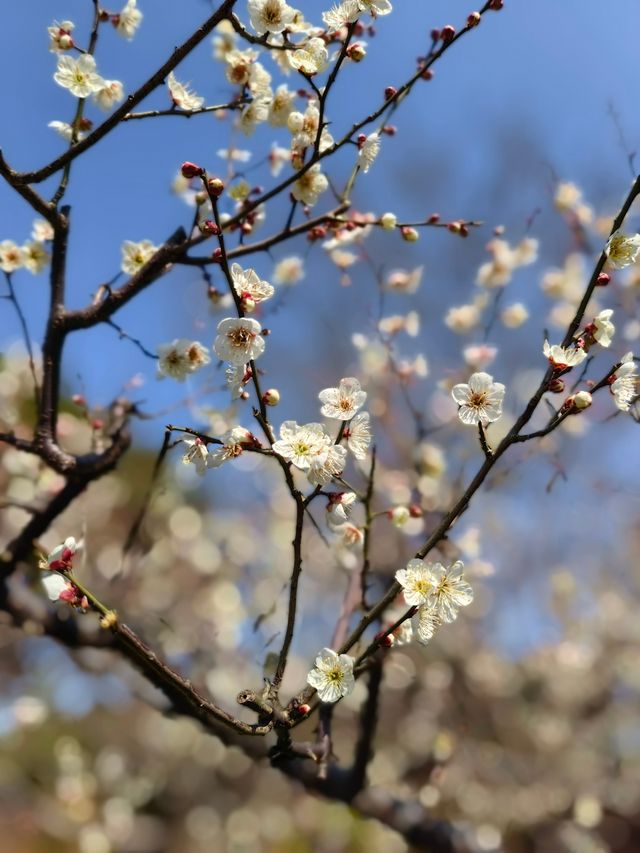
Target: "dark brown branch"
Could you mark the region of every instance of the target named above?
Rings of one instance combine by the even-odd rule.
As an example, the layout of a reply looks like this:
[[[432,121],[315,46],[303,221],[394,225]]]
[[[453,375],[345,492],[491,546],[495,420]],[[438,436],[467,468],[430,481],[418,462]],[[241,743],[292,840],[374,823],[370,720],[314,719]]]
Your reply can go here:
[[[163,110],[151,110],[135,113],[129,113],[122,118],[122,122],[144,119],[154,117],[169,116],[190,118],[199,115],[224,110],[234,110],[238,109],[245,104],[251,102],[251,98],[240,98],[226,104],[212,105],[190,110],[171,108]]]

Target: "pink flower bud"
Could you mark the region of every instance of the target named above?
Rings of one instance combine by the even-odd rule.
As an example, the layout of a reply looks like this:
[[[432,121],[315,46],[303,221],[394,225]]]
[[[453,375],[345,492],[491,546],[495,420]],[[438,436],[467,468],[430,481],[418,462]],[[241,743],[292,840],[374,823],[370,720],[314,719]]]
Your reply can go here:
[[[565,385],[563,378],[554,378],[549,382],[548,389],[551,393],[561,393],[564,391]]]
[[[504,0],[491,0],[491,2],[488,8],[494,11],[498,11],[501,10],[504,6]]]
[[[86,401],[83,395],[79,394],[74,394],[71,399],[74,404],[82,407],[86,407]]]
[[[212,254],[212,260],[217,263],[221,263],[222,259],[222,251],[220,247],[216,248]]]
[[[388,136],[394,136],[397,132],[397,127],[393,125],[385,125],[382,129],[382,133]]]
[[[432,29],[430,34],[431,38],[434,42],[436,42],[440,40],[441,34],[440,30],[433,28],[435,29]]]
[[[357,42],[349,46],[346,53],[347,57],[354,62],[359,62],[366,57],[366,50],[362,44]]]
[[[461,223],[457,221],[454,221],[447,224],[447,229],[452,233],[456,234],[460,233],[461,227]]]
[[[441,37],[442,41],[446,44],[452,41],[456,33],[455,28],[451,25],[446,25],[441,32]]]
[[[303,704],[298,705],[296,709],[296,713],[301,716],[305,716],[310,713],[311,709],[310,705],[306,703],[301,703]]]
[[[411,504],[409,507],[410,514],[412,518],[419,518],[423,516],[423,510],[419,505],[415,504]]]
[[[596,282],[596,286],[604,286],[608,285],[611,280],[611,276],[607,273],[601,272],[598,276]]]
[[[440,220],[440,214],[438,213],[433,213],[428,217],[427,222],[429,224],[435,224],[439,222]]]
[[[216,236],[220,234],[220,229],[216,223],[212,220],[207,220],[199,224],[199,229],[203,234],[207,234]]]
[[[424,69],[420,76],[422,80],[429,81],[433,78],[434,74],[434,72],[429,68],[425,68],[427,69]]]
[[[477,11],[470,13],[467,19],[467,26],[470,28],[477,26],[481,22],[481,17],[480,12]]]
[[[392,86],[387,86],[384,91],[384,96],[385,100],[388,100],[392,98],[397,94],[397,90],[396,87]]]
[[[202,175],[204,171],[201,167],[194,163],[189,161],[184,161],[181,167],[181,173],[184,178],[189,179],[200,176]]]

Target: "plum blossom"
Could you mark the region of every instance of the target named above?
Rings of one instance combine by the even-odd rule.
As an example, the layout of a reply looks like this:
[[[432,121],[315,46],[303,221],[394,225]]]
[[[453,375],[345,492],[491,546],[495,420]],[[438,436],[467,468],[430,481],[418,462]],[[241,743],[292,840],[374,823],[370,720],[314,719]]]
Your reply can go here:
[[[368,135],[359,147],[357,162],[358,167],[366,174],[378,155],[381,147],[379,134],[377,132]]]
[[[221,438],[222,442],[222,446],[217,446],[209,452],[209,460],[208,465],[211,467],[219,467],[226,462],[239,456],[247,446],[256,446],[256,440],[250,431],[242,427],[238,426],[230,429]]]
[[[75,26],[72,21],[66,20],[60,23],[56,21],[48,28],[48,32],[50,39],[49,50],[56,53],[71,50],[74,46],[73,38],[71,34]]]
[[[323,648],[316,657],[314,668],[308,673],[307,683],[317,690],[319,699],[324,702],[335,702],[351,693],[355,685],[353,670],[355,659],[345,654],[339,654],[328,648]]]
[[[141,23],[144,14],[137,8],[137,0],[127,0],[127,2],[119,14],[115,15],[113,21],[117,33],[128,40],[132,39]]]
[[[249,318],[227,318],[220,321],[217,327],[217,336],[213,344],[216,355],[221,359],[235,365],[243,365],[250,361],[258,358],[263,352],[265,348],[265,342],[260,324],[256,320]]]
[[[210,458],[207,446],[198,436],[192,439],[183,439],[183,442],[188,449],[182,458],[183,464],[194,464],[198,475],[203,476],[207,468],[211,466]]]
[[[427,607],[422,607],[417,615],[417,624],[416,633],[418,641],[425,646],[431,640],[442,621],[435,611]]]
[[[250,299],[253,303],[257,304],[271,297],[275,292],[273,286],[267,282],[259,279],[255,271],[251,268],[244,270],[239,264],[235,263],[231,266],[231,274],[235,291],[242,300]]]
[[[324,452],[318,455],[312,460],[307,476],[309,481],[315,486],[327,485],[332,479],[340,475],[344,469],[346,462],[347,451],[344,447],[331,443],[331,440],[327,433],[327,443]]]
[[[467,384],[463,383],[457,384],[453,387],[451,393],[454,400],[459,405],[458,416],[463,423],[468,425],[483,424],[493,422],[499,419],[502,413],[502,406],[505,390],[504,384],[494,382],[492,376],[483,372],[473,373]]]
[[[357,498],[355,492],[336,492],[329,495],[329,501],[327,505],[327,522],[330,527],[338,526],[347,521],[351,513],[351,509]]]
[[[343,433],[347,441],[347,446],[349,450],[358,461],[364,460],[368,452],[372,437],[371,433],[369,412],[362,412],[355,415]]]
[[[329,11],[322,14],[323,20],[329,30],[338,31],[348,24],[354,22],[360,16],[362,9],[359,0],[345,0],[342,3],[333,5]]]
[[[611,320],[613,313],[613,309],[604,309],[593,319],[593,327],[592,334],[594,339],[602,346],[606,348],[610,346],[615,330],[615,326]]]
[[[395,575],[397,581],[403,589],[403,593],[406,603],[410,606],[423,606],[429,601],[434,589],[430,566],[424,560],[415,558],[409,561],[406,568],[398,570]]]
[[[290,256],[281,259],[274,267],[272,278],[277,284],[290,285],[295,284],[304,278],[305,273],[303,259],[297,256]]]
[[[93,93],[93,100],[100,109],[107,111],[124,99],[124,91],[122,83],[116,80],[102,80],[103,86]]]
[[[47,556],[45,561],[41,562],[41,567],[53,571],[69,571],[72,567],[73,557],[82,545],[76,541],[75,537],[71,536],[64,540],[64,542],[55,547]]]
[[[469,605],[473,600],[473,592],[471,587],[463,578],[464,565],[460,560],[445,568],[442,564],[436,563],[429,566],[429,574],[432,586],[432,591],[428,603],[429,607],[439,619],[447,623],[452,622],[456,619],[459,607]]]
[[[559,345],[550,345],[546,339],[543,348],[543,353],[556,370],[564,370],[575,366],[579,364],[587,358],[587,353],[583,348],[569,347],[563,347]]]
[[[77,98],[87,98],[104,86],[104,80],[97,74],[95,59],[91,54],[83,54],[76,59],[70,56],[64,55],[59,55],[57,69],[54,75],[55,82],[67,89]]]
[[[639,389],[638,382],[638,369],[632,353],[629,352],[623,356],[621,365],[616,371],[611,380],[610,390],[614,397],[615,404],[620,411],[627,412],[638,394]]]
[[[295,199],[311,207],[317,203],[319,196],[327,190],[329,185],[327,177],[321,171],[321,165],[316,163],[304,172],[293,185],[291,192]]]
[[[167,85],[171,99],[174,105],[180,109],[187,111],[198,110],[203,106],[205,99],[199,96],[189,88],[189,84],[182,84],[176,78],[174,72],[170,72],[167,78]]]
[[[13,241],[9,240],[5,240],[0,243],[0,271],[7,273],[11,273],[25,265],[25,258],[23,250]]]
[[[38,274],[44,270],[48,265],[51,257],[49,253],[42,242],[34,240],[26,242],[22,247],[23,261],[24,268],[33,274]]]
[[[49,127],[60,135],[64,139],[70,142],[74,136],[74,131],[72,125],[66,122],[65,122],[55,120],[48,123],[48,127]],[[77,130],[75,134],[75,139],[79,141],[85,138],[86,134],[84,132]]]
[[[318,395],[320,400],[323,404],[321,408],[321,414],[326,417],[343,421],[351,420],[364,404],[367,398],[366,392],[362,390],[359,381],[353,377],[347,377],[340,380],[339,386],[322,390]]]
[[[170,343],[158,345],[158,357],[157,378],[170,377],[183,382],[186,376],[195,372],[210,362],[210,357],[206,348],[197,341],[191,341],[187,339],[176,339]]]
[[[122,255],[121,270],[129,275],[133,275],[139,271],[142,266],[158,251],[158,247],[148,240],[143,240],[138,243],[126,240],[121,246]]]
[[[640,234],[628,235],[619,230],[612,234],[607,243],[604,251],[607,259],[606,264],[609,268],[616,269],[622,269],[635,263],[640,253]]]
[[[328,63],[328,52],[323,39],[315,37],[307,40],[301,48],[287,52],[287,57],[290,65],[293,69],[298,70],[307,75],[313,75],[322,72],[326,67]]]
[[[259,36],[265,33],[280,33],[288,27],[294,20],[297,11],[291,7],[283,0],[249,0],[248,11],[252,27]]]

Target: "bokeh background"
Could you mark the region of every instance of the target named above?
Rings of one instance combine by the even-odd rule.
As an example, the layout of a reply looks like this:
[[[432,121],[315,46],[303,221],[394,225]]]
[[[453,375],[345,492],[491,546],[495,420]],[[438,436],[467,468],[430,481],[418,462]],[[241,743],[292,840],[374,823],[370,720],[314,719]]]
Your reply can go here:
[[[566,299],[551,300],[540,284],[572,255],[585,277],[602,244],[604,230],[628,189],[640,128],[633,77],[637,64],[637,4],[541,0],[534,4],[510,3],[454,47],[393,115],[399,133],[384,139],[380,156],[352,194],[356,209],[417,221],[437,210],[444,219],[482,220],[465,240],[443,230],[424,230],[416,245],[379,231],[359,248],[360,261],[343,272],[320,245],[294,240],[250,261],[267,280],[279,259],[295,254],[305,260],[305,279],[280,291],[262,318],[272,331],[261,366],[283,399],[272,420],[318,420],[317,391],[355,374],[368,390],[381,462],[377,508],[419,501],[425,521],[401,531],[378,521],[373,582],[381,590],[478,466],[480,450],[446,401],[449,384],[467,377],[463,347],[486,340],[499,348],[490,370],[507,388],[504,423],[493,428],[496,439],[515,417],[545,368],[540,350],[545,330],[557,342]],[[503,461],[458,525],[442,556],[464,558],[477,601],[427,649],[397,649],[386,665],[377,753],[369,781],[464,824],[480,850],[637,850],[640,797],[637,654],[638,545],[637,423],[616,413],[606,392],[589,411],[540,445],[528,444]],[[161,703],[122,662],[97,650],[72,655],[52,642],[1,627],[0,814],[11,851],[406,850],[402,837],[309,795],[188,723],[161,715]],[[100,482],[48,532],[49,548],[69,534],[86,536],[86,580],[167,657],[231,708],[240,688],[260,685],[266,654],[279,646],[285,599],[292,512],[275,470],[251,457],[200,479],[172,453],[135,550],[123,560],[122,545],[141,502],[167,421],[220,432],[228,422],[252,426],[249,406],[232,411],[216,365],[187,386],[155,379],[155,364],[108,326],[73,335],[64,354],[65,395],[83,394],[95,414],[124,392],[150,417],[134,423],[135,447],[120,471]],[[68,303],[78,308],[119,271],[121,241],[149,239],[158,244],[194,213],[170,188],[181,162],[188,158],[224,175],[228,166],[215,152],[232,144],[253,150],[246,180],[268,187],[273,181],[263,160],[273,139],[287,146],[288,132],[262,128],[247,141],[226,120],[202,115],[189,120],[163,117],[125,124],[74,164],[67,200],[73,206]],[[16,4],[4,10],[4,117],[0,142],[11,167],[36,169],[62,151],[64,143],[45,125],[72,117],[73,100],[52,81],[56,58],[47,51],[46,25],[70,17],[81,34],[89,27],[91,3],[69,0],[59,7],[33,0],[27,13]],[[329,105],[330,128],[336,137],[378,104],[385,86],[402,83],[428,49],[430,28],[462,23],[472,9],[464,2],[397,1],[394,12],[378,22],[364,62],[347,67]],[[179,266],[118,313],[116,322],[150,349],[176,337],[198,338],[210,347],[218,319],[198,269]],[[206,17],[209,3],[155,1],[141,4],[146,19],[131,44],[107,30],[97,53],[99,72],[133,89]],[[298,690],[316,650],[328,642],[355,557],[308,531],[301,621],[285,689]],[[496,309],[522,301],[530,318],[516,330],[494,321],[494,290],[476,328],[459,335],[444,322],[449,308],[477,300],[476,274],[497,226],[513,246],[527,236],[540,240],[536,262],[516,270]],[[13,305],[1,302],[0,423],[28,423],[30,383]],[[614,307],[618,332],[610,353],[600,353],[591,375],[599,379],[623,353],[637,345],[637,274],[634,270],[598,296],[598,307]],[[1,487],[14,500],[38,501],[60,485],[32,459],[2,448]],[[379,317],[412,311],[420,317],[417,335],[399,332],[391,343],[395,361],[425,355],[430,373],[401,385],[376,332]],[[226,102],[232,93],[208,40],[177,70],[209,103]],[[40,340],[47,309],[47,277],[20,273],[14,282],[34,340]],[[27,240],[34,216],[17,195],[2,187],[0,239]],[[424,267],[421,285],[414,295],[381,293],[379,283],[393,269]],[[337,755],[348,761],[354,714],[365,693],[359,688],[339,709]],[[90,432],[80,412],[66,401],[63,425],[69,448],[86,450]],[[555,203],[560,182],[573,182],[583,192],[582,227]],[[279,230],[289,208],[286,200],[272,204],[256,239]],[[2,541],[8,541],[27,518],[19,509],[0,509]],[[352,149],[334,158],[328,171],[338,186],[350,174]],[[429,433],[419,442],[407,395]],[[310,20],[321,20],[318,4],[298,3]],[[168,97],[158,90],[144,106],[164,108]]]

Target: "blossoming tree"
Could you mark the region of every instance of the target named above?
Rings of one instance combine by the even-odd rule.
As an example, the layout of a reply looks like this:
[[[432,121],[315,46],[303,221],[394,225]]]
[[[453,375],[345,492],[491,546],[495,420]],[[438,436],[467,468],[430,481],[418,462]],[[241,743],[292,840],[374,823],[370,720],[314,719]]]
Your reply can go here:
[[[134,90],[100,75],[100,45],[110,27],[123,39],[134,40],[144,17],[135,0],[116,13],[93,0],[93,22],[86,34],[70,20],[52,22],[48,30],[56,84],[69,92],[72,117],[49,122],[65,143],[63,153],[34,171],[17,171],[0,153],[0,175],[34,213],[31,240],[0,242],[0,269],[28,357],[20,369],[31,387],[4,391],[0,443],[9,482],[15,458],[36,460],[34,504],[13,497],[8,485],[0,567],[0,606],[13,626],[80,648],[103,647],[129,661],[150,684],[161,690],[172,712],[198,721],[206,732],[271,765],[309,788],[381,821],[424,850],[497,849],[494,836],[431,815],[432,786],[417,802],[367,786],[385,674],[401,646],[451,642],[474,602],[474,581],[450,535],[478,493],[523,443],[535,449],[608,396],[610,412],[637,419],[638,371],[633,352],[615,352],[615,327],[607,293],[639,273],[640,237],[627,223],[640,186],[638,177],[606,229],[589,275],[570,256],[564,269],[546,274],[542,288],[556,300],[563,331],[541,337],[535,381],[522,406],[508,384],[508,371],[489,339],[497,317],[507,329],[520,328],[530,315],[523,302],[500,308],[499,297],[518,270],[536,262],[538,241],[528,235],[512,246],[498,229],[486,247],[490,257],[477,271],[477,295],[471,303],[450,307],[443,321],[456,334],[478,336],[463,348],[461,369],[440,372],[438,416],[431,421],[407,389],[429,373],[424,355],[400,359],[396,339],[419,334],[419,314],[378,316],[373,333],[353,335],[361,370],[345,365],[326,388],[305,377],[306,398],[318,408],[313,420],[277,418],[290,366],[268,363],[274,336],[266,325],[283,307],[285,291],[306,274],[303,256],[283,255],[267,280],[265,253],[290,243],[324,250],[348,286],[350,266],[368,261],[376,292],[412,298],[420,286],[423,269],[378,271],[365,246],[382,236],[395,241],[395,251],[431,230],[443,239],[460,240],[483,226],[472,218],[443,219],[435,213],[414,222],[398,211],[359,212],[353,200],[402,118],[401,104],[431,79],[442,56],[464,51],[464,41],[503,7],[503,0],[489,0],[461,22],[432,30],[427,51],[401,85],[386,87],[374,109],[361,115],[354,103],[351,126],[339,132],[331,118],[336,82],[368,58],[368,44],[389,14],[403,14],[387,0],[348,0],[305,14],[282,0],[226,0]],[[284,523],[267,548],[267,587],[276,604],[255,615],[254,628],[267,620],[274,628],[260,677],[241,662],[243,638],[219,646],[238,654],[235,710],[227,692],[206,691],[163,643],[153,649],[128,613],[127,584],[104,584],[125,574],[157,567],[165,558],[142,542],[153,534],[161,479],[176,455],[185,465],[181,476],[214,488],[216,476],[228,483],[263,477],[277,496],[269,510]],[[79,160],[92,150],[107,152],[112,131],[128,122],[205,115],[212,112],[230,141],[219,151],[226,168],[177,156],[173,190],[191,206],[184,220],[164,242],[125,240],[119,273],[73,309],[67,300],[67,263],[73,227],[67,198]],[[206,381],[214,381],[215,406],[190,409],[194,422],[166,426],[143,494],[120,526],[116,555],[100,556],[98,522],[82,522],[78,508],[91,486],[119,476],[131,451],[131,423],[147,416],[143,405],[122,394],[99,413],[77,388],[69,399],[64,391],[63,356],[69,337],[105,324],[151,361],[157,379],[207,395]],[[181,268],[197,271],[217,321],[198,325],[206,342],[179,336],[148,348],[145,333],[120,326],[120,310]],[[401,389],[414,438],[403,487],[394,490],[386,451],[395,441],[381,400]],[[181,78],[180,64],[209,37],[228,98],[212,105]],[[467,428],[477,460],[472,475],[444,487],[445,457],[430,433],[457,432]],[[40,344],[31,339],[19,285],[26,273],[49,277],[49,310]],[[323,564],[340,607],[318,598],[315,618],[301,618],[307,562]],[[555,204],[575,229],[586,231],[594,218],[575,187],[559,184]],[[212,522],[211,543],[186,556],[202,574],[226,533]],[[355,750],[349,767],[335,745],[334,715],[346,703],[343,728]],[[267,150],[237,148],[232,133],[251,138],[267,126],[275,138]],[[271,185],[253,187],[246,177],[251,155],[265,160]],[[249,517],[236,537],[261,537],[262,516]],[[168,524],[200,533],[201,523],[190,514]],[[225,597],[211,604],[210,619],[224,621]],[[68,428],[68,405],[87,432]],[[168,107],[146,103],[164,89]],[[35,402],[26,416],[21,405],[29,395]],[[246,565],[248,586],[258,582]],[[184,599],[199,614],[194,595]]]

